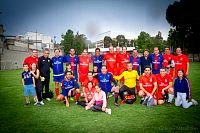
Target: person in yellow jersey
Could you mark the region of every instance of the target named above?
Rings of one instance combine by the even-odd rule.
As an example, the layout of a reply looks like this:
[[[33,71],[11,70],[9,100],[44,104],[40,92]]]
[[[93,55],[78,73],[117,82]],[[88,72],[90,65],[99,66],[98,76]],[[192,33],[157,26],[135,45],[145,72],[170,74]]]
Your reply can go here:
[[[114,79],[119,80],[124,77],[124,85],[120,88],[119,93],[121,100],[120,104],[124,104],[124,92],[126,92],[130,95],[134,95],[134,99],[136,100],[135,93],[136,80],[140,79],[139,78],[138,72],[135,70],[133,70],[133,66],[131,62],[128,62],[127,65],[127,70],[123,72],[122,73],[122,74],[118,76],[114,76]]]

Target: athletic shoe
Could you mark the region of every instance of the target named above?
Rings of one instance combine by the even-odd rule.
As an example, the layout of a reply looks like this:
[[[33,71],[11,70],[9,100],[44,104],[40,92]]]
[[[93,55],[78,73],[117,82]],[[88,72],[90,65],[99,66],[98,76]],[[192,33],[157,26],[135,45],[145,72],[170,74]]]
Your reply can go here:
[[[42,105],[38,102],[34,103],[35,106],[40,106]]]
[[[75,104],[77,105],[78,103],[76,100]]]
[[[143,104],[144,100],[142,100],[141,99],[140,104]]]
[[[198,104],[198,102],[196,100],[192,99],[191,98],[191,103],[192,101],[193,105],[197,106]]]
[[[114,96],[114,92],[108,96],[109,98]]]
[[[117,107],[121,106],[119,104],[115,102],[114,105]]]
[[[106,113],[110,115],[111,115],[111,109],[107,109]]]
[[[125,101],[123,100],[121,100],[120,105],[124,104]]]
[[[38,102],[42,105],[44,105],[44,102],[42,101]]]
[[[47,101],[51,101],[51,99],[50,98],[46,98]]]
[[[24,106],[27,106],[31,103],[25,103]]]

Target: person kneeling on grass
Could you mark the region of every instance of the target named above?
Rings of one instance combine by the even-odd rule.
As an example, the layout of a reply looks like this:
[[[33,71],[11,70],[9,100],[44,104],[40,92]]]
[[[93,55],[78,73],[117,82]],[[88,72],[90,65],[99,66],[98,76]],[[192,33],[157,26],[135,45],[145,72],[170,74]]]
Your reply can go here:
[[[136,70],[133,70],[133,66],[131,62],[128,62],[127,65],[127,71],[124,71],[121,75],[117,76],[114,76],[114,79],[119,80],[123,77],[124,77],[124,85],[120,88],[119,92],[121,100],[120,104],[124,104],[125,101],[124,96],[124,92],[128,92],[128,94],[133,96],[134,101],[136,100],[135,93],[136,80],[140,79],[139,78],[138,73]]]
[[[176,79],[175,77],[174,86],[174,96],[176,97],[175,100],[175,106],[179,106],[182,105],[184,109],[185,108],[189,108],[192,105],[198,105],[198,102],[193,99],[191,99],[191,102],[188,102],[188,100],[190,97],[190,85],[188,80],[184,75],[184,73],[182,69],[179,69],[178,71],[178,75]]]
[[[87,88],[85,88],[85,90],[83,94],[84,99],[85,97],[84,101],[78,101],[78,103],[76,104],[83,106],[83,107],[87,106],[90,101],[91,101],[93,97],[95,92],[95,87],[94,89],[93,84],[90,80],[87,84]]]
[[[26,103],[25,104],[26,106],[30,104],[29,97],[30,92],[34,98],[35,102],[34,105],[39,105],[37,106],[41,105],[38,103],[38,99],[36,94],[35,85],[35,81],[33,76],[29,70],[28,69],[28,64],[23,64],[23,67],[24,71],[22,73],[22,82],[24,89],[24,95]]]
[[[85,108],[85,110],[92,109],[92,111],[98,112],[101,111],[106,113],[110,115],[111,115],[111,109],[107,108],[106,107],[107,103],[106,96],[105,92],[101,90],[102,89],[98,86],[95,86],[95,91],[94,95],[92,99]]]
[[[62,93],[57,96],[57,100],[62,101],[64,98],[64,101],[66,105],[66,107],[69,107],[69,104],[68,97],[72,96],[72,92],[79,90],[79,86],[77,82],[76,82],[74,78],[72,78],[72,73],[71,71],[67,71],[66,73],[65,71],[65,79],[61,82],[62,92]]]

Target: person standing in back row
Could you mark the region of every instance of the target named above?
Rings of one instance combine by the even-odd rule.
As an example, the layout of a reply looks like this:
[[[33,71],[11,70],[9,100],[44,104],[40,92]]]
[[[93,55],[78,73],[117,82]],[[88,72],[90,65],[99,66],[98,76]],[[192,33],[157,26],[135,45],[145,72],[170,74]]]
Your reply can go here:
[[[49,93],[50,76],[50,67],[52,67],[52,61],[49,57],[49,49],[44,49],[43,56],[39,57],[38,62],[38,68],[40,72],[41,79],[42,89],[42,93],[44,88],[45,86],[45,92],[46,94]],[[49,101],[50,101],[50,98],[45,98]]]

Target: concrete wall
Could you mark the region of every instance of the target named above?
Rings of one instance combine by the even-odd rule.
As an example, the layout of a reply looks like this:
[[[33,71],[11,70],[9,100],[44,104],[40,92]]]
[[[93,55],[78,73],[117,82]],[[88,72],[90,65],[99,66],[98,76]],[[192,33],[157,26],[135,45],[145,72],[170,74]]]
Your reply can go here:
[[[22,65],[25,58],[31,55],[32,51],[28,52],[26,51],[10,50],[5,49],[4,48],[3,53],[0,57],[1,58],[0,61],[1,65],[0,66],[0,70],[8,70],[22,68]],[[38,56],[44,55],[43,54],[43,52],[42,51],[38,51]],[[54,54],[53,51],[54,50],[50,51],[50,56],[51,58]]]

